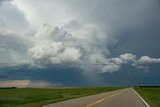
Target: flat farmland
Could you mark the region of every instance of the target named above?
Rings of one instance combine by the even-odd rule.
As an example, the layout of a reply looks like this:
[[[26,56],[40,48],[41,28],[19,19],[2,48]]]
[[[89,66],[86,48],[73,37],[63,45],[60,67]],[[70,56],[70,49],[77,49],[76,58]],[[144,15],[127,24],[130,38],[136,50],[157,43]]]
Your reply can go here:
[[[25,88],[17,89],[19,88],[11,89],[0,89],[0,107],[19,107],[17,106],[29,107],[33,106],[36,107],[40,107],[44,105],[57,102],[71,99],[85,96],[90,95],[106,92],[121,89],[125,87],[93,87],[91,88],[40,88],[42,89],[36,88]]]
[[[160,87],[135,87],[134,89],[138,92],[141,97],[151,106],[149,107],[160,107]]]

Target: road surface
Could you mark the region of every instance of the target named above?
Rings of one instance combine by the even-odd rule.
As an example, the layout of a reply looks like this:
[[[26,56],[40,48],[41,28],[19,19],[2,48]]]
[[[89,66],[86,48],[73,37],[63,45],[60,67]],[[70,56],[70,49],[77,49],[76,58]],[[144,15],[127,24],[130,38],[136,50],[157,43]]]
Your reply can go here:
[[[127,88],[125,89],[124,89],[108,92],[100,94],[92,95],[84,97],[74,99],[61,102],[51,104],[44,106],[47,107],[146,107],[146,106],[143,102],[136,94],[133,90],[132,88]]]

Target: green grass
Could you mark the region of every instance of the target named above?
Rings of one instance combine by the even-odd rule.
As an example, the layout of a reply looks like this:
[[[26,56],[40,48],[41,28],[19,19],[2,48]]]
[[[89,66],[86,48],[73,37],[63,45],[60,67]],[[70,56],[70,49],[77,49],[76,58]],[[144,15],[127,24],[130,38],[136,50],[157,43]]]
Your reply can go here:
[[[141,88],[135,87],[137,88],[134,88],[140,95],[150,106],[151,107],[160,107],[160,88],[156,87],[158,88],[154,87],[139,87]]]
[[[0,89],[0,107],[18,107],[16,106],[25,107],[40,107],[47,104],[52,103],[53,103],[65,100],[71,99],[88,95],[100,93],[104,92],[111,91],[123,88],[121,87],[99,87],[95,88],[67,88],[49,89],[41,89],[33,88],[15,89]]]

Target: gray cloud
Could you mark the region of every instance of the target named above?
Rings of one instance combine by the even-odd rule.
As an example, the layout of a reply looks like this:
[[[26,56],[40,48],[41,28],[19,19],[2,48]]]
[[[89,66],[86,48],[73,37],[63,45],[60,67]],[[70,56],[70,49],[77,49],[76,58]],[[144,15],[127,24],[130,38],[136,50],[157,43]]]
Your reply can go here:
[[[92,63],[94,64],[97,62],[101,62],[100,59],[105,59],[105,55],[106,54],[109,54],[107,49],[101,50],[102,49],[98,49],[99,46],[103,46],[101,48],[105,47],[104,46],[96,41],[99,41],[97,40],[104,41],[96,37],[98,36],[96,35],[106,36],[100,29],[92,28],[92,26],[84,25],[80,25],[78,26],[83,26],[77,29],[75,27],[73,32],[73,28],[67,27],[67,25],[64,25],[66,26],[60,28],[56,26],[57,27],[52,27],[46,24],[43,26],[42,26],[35,36],[35,45],[34,47],[29,49],[28,51],[31,56],[35,59],[37,63],[45,64],[63,64],[61,63],[75,64],[75,66],[79,66],[81,67]],[[67,29],[68,29],[68,31],[64,30]],[[105,52],[105,53],[104,55],[103,53]],[[71,32],[73,33],[68,33]]]
[[[94,72],[113,72],[117,71],[126,64],[130,64],[140,69],[148,69],[148,67],[143,65],[144,64],[159,63],[159,59],[151,58],[147,56],[142,56],[139,60],[137,56],[132,54],[124,51],[125,54],[122,54],[116,57],[111,57],[112,53],[111,49],[116,46],[122,37],[117,34],[122,32],[131,31],[133,34],[138,31],[141,27],[143,28],[146,23],[151,22],[155,19],[159,17],[157,14],[159,10],[159,6],[156,0],[152,1],[148,0],[134,0],[136,1],[117,0],[113,1],[109,0],[108,1],[104,0],[96,1],[98,0],[90,0],[82,1],[76,0],[64,1],[66,0],[43,1],[39,2],[27,0],[25,1],[16,0],[14,1],[1,1],[0,4],[0,47],[1,47],[0,52],[1,52],[0,59],[1,60],[0,66],[1,68],[25,65],[29,65],[33,67],[48,67],[57,64],[64,66],[75,67],[82,69],[83,71]],[[34,36],[32,33],[32,27],[37,30]],[[148,13],[157,9],[155,13]],[[44,25],[38,30],[39,25]],[[154,15],[153,19],[150,15]],[[28,36],[25,34],[32,34]],[[88,4],[90,6],[88,9]],[[137,38],[137,35],[134,37]],[[22,4],[26,4],[22,6]]]
[[[111,58],[109,57],[110,55],[109,51],[106,47],[106,44],[103,44],[103,40],[107,43],[108,35],[102,30],[96,28],[98,27],[95,27],[88,25],[77,23],[76,22],[76,27],[72,28],[70,24],[63,26],[60,28],[56,26],[57,27],[52,27],[47,24],[41,27],[41,28],[37,33],[35,36],[35,45],[34,47],[29,49],[28,51],[31,56],[36,60],[35,63],[40,64],[43,66],[58,64],[62,64],[74,66],[89,72],[90,71],[95,72],[93,71],[104,72],[113,72],[117,71],[124,65],[129,63],[139,69],[147,69],[147,67],[143,67],[140,62],[146,56],[143,56],[139,59],[137,59],[137,56],[130,53],[121,54],[119,57],[115,57]],[[100,36],[105,39],[100,39],[96,36]],[[156,60],[154,57],[152,60],[154,59],[154,61]],[[100,45],[99,43],[100,40]]]
[[[146,56],[142,56],[138,61],[139,64],[149,64],[156,63],[160,63],[160,58],[153,58]]]
[[[12,0],[11,1],[9,0],[1,0],[0,3],[0,27],[3,28],[9,29],[14,31],[18,33],[19,34],[24,34],[28,32],[29,30],[30,28],[31,30],[29,23],[26,19],[25,17],[25,13],[20,10],[14,5],[12,4]]]
[[[21,36],[15,33],[15,32],[8,29],[2,28],[0,28],[0,57],[1,62],[0,63],[0,68],[15,66],[23,64],[27,64],[31,62],[30,61],[28,57],[30,57],[27,54],[27,49],[32,46],[32,43],[29,38],[25,37],[26,36]]]

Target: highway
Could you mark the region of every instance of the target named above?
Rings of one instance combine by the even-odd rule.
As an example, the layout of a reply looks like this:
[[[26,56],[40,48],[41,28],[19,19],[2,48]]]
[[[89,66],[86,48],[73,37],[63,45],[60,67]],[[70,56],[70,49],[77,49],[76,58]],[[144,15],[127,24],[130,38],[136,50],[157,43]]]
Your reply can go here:
[[[47,107],[146,107],[145,103],[138,97],[132,88],[125,88],[127,89],[123,89],[109,92],[98,94],[88,96],[74,99],[61,102],[51,104],[44,106]]]

